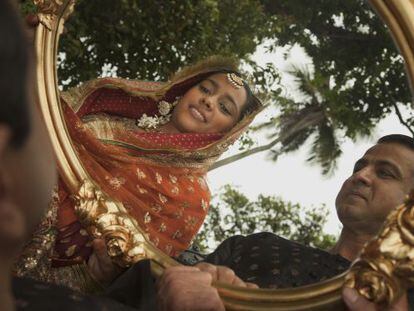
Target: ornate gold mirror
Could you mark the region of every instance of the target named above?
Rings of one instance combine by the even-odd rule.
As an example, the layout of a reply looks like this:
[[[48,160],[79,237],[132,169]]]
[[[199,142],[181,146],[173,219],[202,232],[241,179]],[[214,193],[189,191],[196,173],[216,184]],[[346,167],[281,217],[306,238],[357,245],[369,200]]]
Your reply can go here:
[[[75,0],[61,1],[45,1],[37,0],[37,4],[40,12],[41,24],[37,30],[36,36],[37,74],[39,101],[58,159],[60,174],[70,193],[76,194],[77,203],[76,210],[83,223],[93,232],[104,237],[107,243],[109,253],[116,262],[125,266],[146,258],[152,259],[154,272],[160,274],[164,268],[178,263],[150,243],[145,232],[128,212],[128,206],[114,199],[101,189],[100,183],[90,177],[92,172],[85,169],[85,162],[80,161],[79,152],[73,144],[64,116],[64,107],[58,87],[71,82],[64,79],[59,79],[57,72],[59,49],[59,40],[64,29],[64,24],[76,6]],[[312,310],[342,308],[341,289],[344,283],[346,272],[333,278],[316,284],[288,289],[244,289],[219,283],[215,284],[228,309],[247,310]],[[398,270],[398,260],[402,258],[392,258],[393,250],[381,248],[382,244],[398,241],[399,232],[403,232],[401,219],[410,224],[411,218],[408,205],[392,215],[388,223],[389,229],[383,232],[381,238],[373,243],[375,251],[371,250],[366,256],[368,265],[360,264],[353,271],[363,271],[364,277],[358,278],[359,274],[350,273],[349,281],[354,287],[362,289],[373,287],[371,295],[383,295],[377,299],[392,300],[401,290],[400,281],[388,285],[386,281],[397,280],[393,273]],[[405,60],[410,82],[413,86],[414,70],[414,3],[406,0],[393,0],[383,1],[371,0],[370,3],[390,29],[397,45]],[[377,283],[371,283],[370,270],[382,272],[387,276]],[[387,268],[381,271],[380,265],[387,262]],[[147,88],[160,88],[164,86],[156,84]],[[133,92],[138,85],[130,85]],[[374,284],[381,284],[380,289],[375,288]],[[76,93],[69,96],[84,96]],[[70,101],[69,97],[62,97],[66,101]],[[410,249],[407,245],[405,257]],[[108,66],[107,71],[112,71]],[[374,261],[379,259],[379,264]]]

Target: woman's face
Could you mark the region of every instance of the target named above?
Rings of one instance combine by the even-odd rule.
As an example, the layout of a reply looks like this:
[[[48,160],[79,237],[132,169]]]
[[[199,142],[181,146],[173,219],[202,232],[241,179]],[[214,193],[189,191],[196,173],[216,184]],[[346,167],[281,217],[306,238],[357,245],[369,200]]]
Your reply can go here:
[[[210,76],[186,92],[174,109],[172,116],[171,123],[179,132],[206,133],[219,133],[229,131],[238,121],[244,104],[246,103],[247,95],[244,87],[236,88],[228,79],[226,73],[218,73]]]

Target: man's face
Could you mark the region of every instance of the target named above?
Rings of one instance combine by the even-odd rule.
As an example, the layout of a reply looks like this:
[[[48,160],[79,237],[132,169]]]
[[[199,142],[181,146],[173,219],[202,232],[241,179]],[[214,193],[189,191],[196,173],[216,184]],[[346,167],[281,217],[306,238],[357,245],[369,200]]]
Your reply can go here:
[[[357,232],[369,234],[376,234],[389,212],[403,202],[406,195],[414,186],[414,152],[408,148],[396,143],[386,143],[384,144],[378,144],[369,149],[362,158],[357,161],[355,165],[353,174],[344,182],[340,191],[336,199],[336,206],[339,219],[345,227]]]
[[[238,121],[243,107],[246,101],[247,95],[244,87],[239,88],[235,88],[227,78],[227,74],[221,73],[212,75],[187,91],[179,101],[172,114],[172,122],[175,128],[180,132],[203,133],[220,133],[229,131]]]
[[[5,148],[0,156],[0,173],[3,190],[0,203],[0,245],[8,247],[13,251],[18,248],[39,221],[50,200],[53,187],[57,183],[56,169],[56,165],[51,146],[50,140],[37,108],[32,107],[31,117],[32,127],[30,135],[22,147],[18,149],[14,149],[9,146]]]

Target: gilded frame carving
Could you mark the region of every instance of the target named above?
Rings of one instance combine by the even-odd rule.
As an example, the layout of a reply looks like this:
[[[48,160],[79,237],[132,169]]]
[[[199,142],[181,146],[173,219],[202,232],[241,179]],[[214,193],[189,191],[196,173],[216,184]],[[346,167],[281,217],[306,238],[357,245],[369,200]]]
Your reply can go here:
[[[120,264],[126,266],[144,258],[151,258],[154,274],[160,274],[165,267],[178,264],[149,243],[135,221],[130,219],[122,205],[105,196],[93,182],[77,157],[66,128],[59,103],[56,64],[59,38],[65,21],[74,9],[75,0],[33,0],[38,7],[40,24],[36,31],[35,48],[37,60],[36,66],[38,101],[57,156],[59,169],[62,177],[72,192],[77,194],[78,203],[77,207],[80,218],[93,229],[94,233],[105,237],[111,257]],[[356,265],[348,272],[326,281],[308,286],[282,290],[260,289],[246,289],[218,283],[215,284],[228,310],[313,310],[344,309],[341,297],[341,290],[344,282],[356,288],[362,293],[380,303],[387,304],[401,294],[402,289],[401,284],[408,281],[402,276],[397,277],[394,273],[397,269],[399,259],[404,262],[403,268],[407,269],[407,258],[411,259],[410,254],[414,252],[414,236],[410,244],[406,237],[401,238],[402,232],[413,232],[414,215],[413,200],[409,200],[390,216],[384,229],[378,238],[370,244],[371,249],[364,251]],[[400,51],[404,58],[411,88],[414,84],[414,0],[369,0],[369,2],[388,26]],[[403,259],[392,257],[395,252],[383,247],[391,229],[394,233],[407,251]],[[389,274],[379,281],[374,281],[369,277],[363,280],[357,277],[361,267],[370,271]],[[392,266],[386,271],[379,271],[371,263],[380,257]],[[365,290],[377,287],[379,282],[383,291]],[[409,260],[411,272],[414,271],[414,265]],[[390,282],[397,286],[392,286],[386,283]],[[404,217],[405,221],[400,221]]]

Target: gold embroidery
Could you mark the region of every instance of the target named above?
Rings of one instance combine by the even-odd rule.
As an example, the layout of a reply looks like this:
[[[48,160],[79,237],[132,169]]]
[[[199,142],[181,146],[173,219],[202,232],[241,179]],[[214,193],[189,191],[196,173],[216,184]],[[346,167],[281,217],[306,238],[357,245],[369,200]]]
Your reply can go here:
[[[161,184],[163,179],[161,175],[157,172],[156,173],[156,180],[158,184]]]
[[[190,186],[186,189],[190,192],[193,193],[195,192],[194,187]]]
[[[75,126],[76,129],[80,131],[85,132],[86,130],[86,129],[83,124],[84,123],[82,123],[78,121],[76,121]]]
[[[164,208],[160,205],[155,203],[153,205],[152,203],[151,209],[156,213],[158,213]]]
[[[144,223],[146,224],[151,222],[151,216],[149,212],[147,212],[144,217]]]
[[[177,179],[178,180],[176,176],[170,174],[169,177],[169,178],[172,184],[173,182],[173,184],[177,183]]]
[[[153,244],[157,247],[159,244],[159,238],[157,237],[155,237],[152,241]]]
[[[115,177],[111,178],[107,176],[107,177],[104,178],[109,182],[109,184],[114,190],[118,190],[124,183],[125,185],[126,180],[123,178],[119,178]]]
[[[172,236],[173,239],[178,239],[182,237],[182,232],[181,234],[180,230],[177,230]]]
[[[180,206],[185,209],[189,208],[190,206],[190,204],[186,201],[185,201],[181,203]]]
[[[139,193],[144,194],[148,193],[148,191],[147,190],[143,188],[138,185],[136,185],[137,190],[138,188]]]
[[[208,209],[208,204],[203,198],[201,201],[201,206],[204,211],[207,211]]]
[[[71,245],[73,246],[68,247],[66,251],[65,250],[65,254],[68,258],[69,257],[73,256],[77,247],[76,245]]]
[[[187,178],[191,181],[189,182],[194,182],[194,177],[192,175],[188,175]]]
[[[82,229],[78,232],[83,236],[88,236],[88,232],[84,229]]]
[[[169,200],[163,195],[163,194],[159,193],[159,199],[163,205],[164,204]]]
[[[184,227],[188,230],[189,229],[193,229],[194,227],[197,223],[197,218],[193,216],[188,216],[187,219],[185,219],[186,226]]]
[[[182,217],[183,213],[183,210],[179,209],[181,210],[177,210],[174,214],[174,217],[178,219]]]
[[[165,223],[161,223],[159,228],[159,232],[165,232],[167,229],[167,225],[166,227]]]
[[[118,130],[124,131],[131,130],[136,128],[135,119],[130,118],[118,117],[112,115],[108,115],[103,113],[99,113],[82,117],[82,120],[86,128],[93,132],[95,136],[99,139],[106,140],[111,140],[115,139],[114,133]]]
[[[171,191],[172,194],[177,195],[179,194],[179,188],[176,186],[174,186]]]
[[[141,169],[137,168],[137,172],[136,172],[139,179],[143,179],[146,178],[146,175]]]

